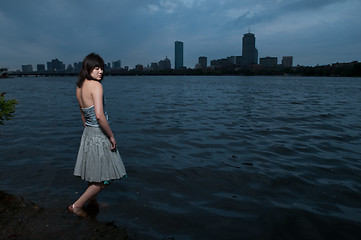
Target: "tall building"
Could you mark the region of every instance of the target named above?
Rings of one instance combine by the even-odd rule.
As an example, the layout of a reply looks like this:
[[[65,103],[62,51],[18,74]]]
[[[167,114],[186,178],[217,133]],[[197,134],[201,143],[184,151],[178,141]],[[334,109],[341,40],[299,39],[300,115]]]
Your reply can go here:
[[[202,56],[200,57],[199,58],[199,62],[198,63],[200,68],[203,69],[207,68],[207,57],[203,56]]]
[[[176,71],[178,69],[182,69],[183,67],[183,42],[177,41],[175,43],[175,67]]]
[[[255,46],[255,44],[256,38],[255,40],[255,35],[249,32],[243,35],[242,50],[242,63],[244,66],[248,66],[252,64],[257,64],[258,62],[258,51]]]
[[[291,56],[284,56],[282,60],[282,65],[285,67],[293,67],[293,57]]]

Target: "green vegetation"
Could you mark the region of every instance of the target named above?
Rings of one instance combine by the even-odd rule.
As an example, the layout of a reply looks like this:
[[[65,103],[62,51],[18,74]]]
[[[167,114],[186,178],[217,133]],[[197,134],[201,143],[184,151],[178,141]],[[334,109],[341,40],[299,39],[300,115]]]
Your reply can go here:
[[[6,92],[1,92],[0,90],[0,125],[4,125],[5,120],[9,120],[14,116],[12,115],[15,111],[15,106],[18,102],[14,99],[6,100],[5,97]]]

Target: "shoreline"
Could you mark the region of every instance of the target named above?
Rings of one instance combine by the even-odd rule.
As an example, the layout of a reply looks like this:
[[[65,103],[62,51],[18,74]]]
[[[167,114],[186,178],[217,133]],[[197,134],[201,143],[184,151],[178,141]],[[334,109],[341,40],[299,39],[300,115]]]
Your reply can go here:
[[[294,76],[317,77],[361,77],[361,62],[353,61],[354,62],[342,63],[335,63],[326,65],[306,66],[300,66],[300,65],[289,67],[280,66],[278,65],[270,67],[259,65],[251,65],[247,67],[244,66],[230,65],[215,66],[201,69],[196,69],[186,68],[178,70],[173,69],[161,70],[141,70],[133,69],[129,70],[125,69],[112,70],[106,69],[104,76]],[[40,71],[22,72],[19,70],[17,71],[8,72],[6,75],[10,77],[14,76],[21,77],[33,76],[38,77],[49,76],[78,76],[78,71]]]
[[[129,240],[131,238],[125,229],[117,226],[111,222],[107,223],[100,222],[93,218],[81,218],[70,213],[65,209],[58,209],[44,208],[30,201],[25,200],[21,197],[10,194],[0,190],[0,239],[16,239],[20,240],[25,239],[103,239],[116,239]]]

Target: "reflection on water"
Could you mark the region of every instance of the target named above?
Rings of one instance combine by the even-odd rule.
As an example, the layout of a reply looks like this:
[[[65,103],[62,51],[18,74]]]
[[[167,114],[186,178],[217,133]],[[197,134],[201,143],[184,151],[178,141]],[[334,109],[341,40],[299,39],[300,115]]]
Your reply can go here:
[[[340,239],[348,239],[361,233],[360,171],[361,115],[361,79],[351,78],[244,77],[106,77],[103,84],[111,123],[130,178],[113,183],[101,194],[100,201],[104,203],[97,218],[102,221],[113,221],[149,238],[202,239],[250,239],[254,238],[273,239],[331,239],[336,236]],[[65,206],[78,197],[87,184],[72,176],[75,159],[82,130],[82,125],[74,93],[76,78],[18,78],[1,80],[0,88],[7,91],[6,98],[15,98],[19,101],[14,119],[0,127],[0,189],[27,197],[46,206]]]

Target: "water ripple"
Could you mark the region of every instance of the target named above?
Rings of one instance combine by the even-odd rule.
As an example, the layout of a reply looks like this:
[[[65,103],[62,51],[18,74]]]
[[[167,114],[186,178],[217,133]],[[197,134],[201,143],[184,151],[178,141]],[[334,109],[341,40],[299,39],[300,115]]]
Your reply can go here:
[[[228,239],[271,239],[277,233],[280,239],[309,237],[313,239],[328,239],[324,236],[338,236],[342,240],[346,229],[353,237],[361,234],[360,207],[361,179],[360,175],[361,137],[361,78],[241,77],[177,77],[165,76],[161,77],[107,77],[103,82],[111,124],[130,178],[113,184],[101,196],[112,208],[104,208],[98,217],[105,221],[113,221],[159,239],[165,236],[177,236],[181,239]],[[8,99],[14,97],[19,101],[14,118],[4,126],[0,126],[0,188],[48,204],[59,204],[51,199],[63,199],[69,202],[78,196],[80,180],[72,176],[73,169],[82,130],[82,125],[74,93],[75,79],[71,78],[28,78],[1,79],[1,90],[6,90]]]

